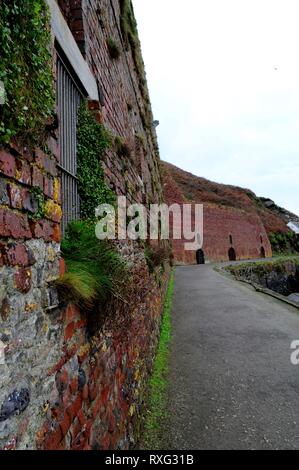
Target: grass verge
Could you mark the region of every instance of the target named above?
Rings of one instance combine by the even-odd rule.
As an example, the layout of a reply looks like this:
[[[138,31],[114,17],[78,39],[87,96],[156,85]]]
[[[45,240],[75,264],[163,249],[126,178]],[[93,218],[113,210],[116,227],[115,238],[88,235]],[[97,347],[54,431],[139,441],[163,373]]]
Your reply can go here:
[[[168,378],[169,356],[169,347],[171,339],[171,313],[174,285],[174,269],[171,274],[165,299],[162,320],[160,338],[156,356],[154,363],[152,376],[150,381],[148,403],[147,410],[145,418],[144,431],[141,442],[141,448],[150,450],[159,449],[162,438],[163,422],[167,417],[167,398]]]
[[[244,269],[252,268],[254,270],[258,272],[260,270],[270,270],[278,268],[289,262],[296,264],[299,264],[299,255],[289,255],[287,256],[278,256],[260,261],[253,262],[251,261],[244,261],[243,263],[239,263],[234,265],[229,265],[224,267],[225,270],[233,273],[241,271]]]

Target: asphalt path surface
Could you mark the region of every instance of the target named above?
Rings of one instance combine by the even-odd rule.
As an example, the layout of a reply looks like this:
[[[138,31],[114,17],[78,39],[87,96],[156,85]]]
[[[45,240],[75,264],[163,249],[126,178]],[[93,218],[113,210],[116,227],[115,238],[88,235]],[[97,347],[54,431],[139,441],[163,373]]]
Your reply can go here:
[[[292,365],[290,358],[292,351],[290,345],[295,340],[299,340],[299,310],[271,297],[257,292],[251,287],[217,273],[210,264],[197,266],[177,267],[175,277],[175,288],[172,313],[173,335],[171,350],[169,386],[169,418],[165,424],[163,448],[178,449],[299,449],[299,366]]]

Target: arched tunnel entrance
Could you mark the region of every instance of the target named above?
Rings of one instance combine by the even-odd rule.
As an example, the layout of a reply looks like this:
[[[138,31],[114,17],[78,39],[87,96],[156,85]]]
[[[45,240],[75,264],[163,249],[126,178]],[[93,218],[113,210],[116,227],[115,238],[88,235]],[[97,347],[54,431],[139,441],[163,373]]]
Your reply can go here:
[[[263,246],[261,247],[260,256],[262,258],[266,258],[266,255],[264,247]]]
[[[204,251],[201,249],[200,249],[196,251],[196,260],[197,264],[205,264],[205,258]]]
[[[232,247],[231,247],[228,252],[228,256],[230,261],[236,261],[237,257],[236,256],[236,252],[234,248]]]

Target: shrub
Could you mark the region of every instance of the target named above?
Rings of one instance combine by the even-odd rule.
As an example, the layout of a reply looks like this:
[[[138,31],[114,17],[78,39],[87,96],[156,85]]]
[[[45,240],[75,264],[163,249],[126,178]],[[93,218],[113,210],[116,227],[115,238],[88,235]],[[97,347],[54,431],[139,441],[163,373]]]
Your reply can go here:
[[[115,145],[116,152],[119,157],[124,157],[131,158],[132,154],[132,148],[129,143],[125,141],[122,137],[118,136],[116,136],[114,141]]]
[[[120,56],[120,50],[118,46],[112,37],[109,37],[107,41],[107,45],[110,57],[115,60],[119,58]]]
[[[279,232],[271,233],[269,234],[269,238],[272,248],[273,252],[279,254],[297,251],[299,251],[299,247],[298,238],[295,233],[294,233],[290,231],[285,233]]]
[[[121,298],[125,292],[126,284],[128,280],[128,271],[126,263],[122,260],[118,252],[106,241],[102,241],[98,240],[95,234],[95,224],[90,221],[81,221],[72,221],[68,227],[64,239],[62,240],[61,249],[62,255],[66,263],[67,271],[56,283],[58,289],[64,298],[78,305],[83,306],[88,310],[92,310],[97,305],[102,306],[112,297]]]

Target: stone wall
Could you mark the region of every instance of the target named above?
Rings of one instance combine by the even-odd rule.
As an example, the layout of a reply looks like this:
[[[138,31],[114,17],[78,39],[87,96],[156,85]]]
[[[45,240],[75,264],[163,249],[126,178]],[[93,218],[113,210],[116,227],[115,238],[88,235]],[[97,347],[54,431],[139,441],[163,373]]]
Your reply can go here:
[[[295,257],[293,258],[277,260],[273,262],[267,262],[250,264],[228,267],[226,269],[239,279],[242,279],[271,290],[279,294],[286,296],[290,296],[291,294],[299,292],[299,259]]]
[[[126,449],[133,446],[137,436],[147,380],[150,371],[159,334],[160,317],[168,272],[150,276],[142,248],[136,243],[123,242],[119,247],[122,255],[131,264],[132,278],[132,290],[129,303],[117,302],[110,306],[110,315],[103,319],[91,319],[72,305],[64,305],[58,297],[52,283],[66,269],[60,255],[61,193],[60,188],[58,130],[49,135],[48,153],[16,143],[0,151],[0,348],[4,348],[5,364],[0,364],[1,377],[0,390],[0,449]],[[122,137],[129,151],[121,156],[113,147],[107,154],[103,164],[108,184],[119,194],[127,194],[129,201],[148,203],[162,200],[162,188],[159,170],[159,158],[155,133],[148,118],[152,118],[149,101],[144,99],[144,90],[140,85],[140,72],[136,68],[131,50],[125,46],[120,29],[120,12],[118,0],[98,2],[94,0],[71,0],[59,3],[78,44],[98,82],[101,93],[100,102],[91,102],[90,106],[96,117],[115,135]],[[120,56],[117,60],[110,57],[106,40],[112,35],[120,48]],[[55,53],[53,49],[54,83],[55,79]]]

